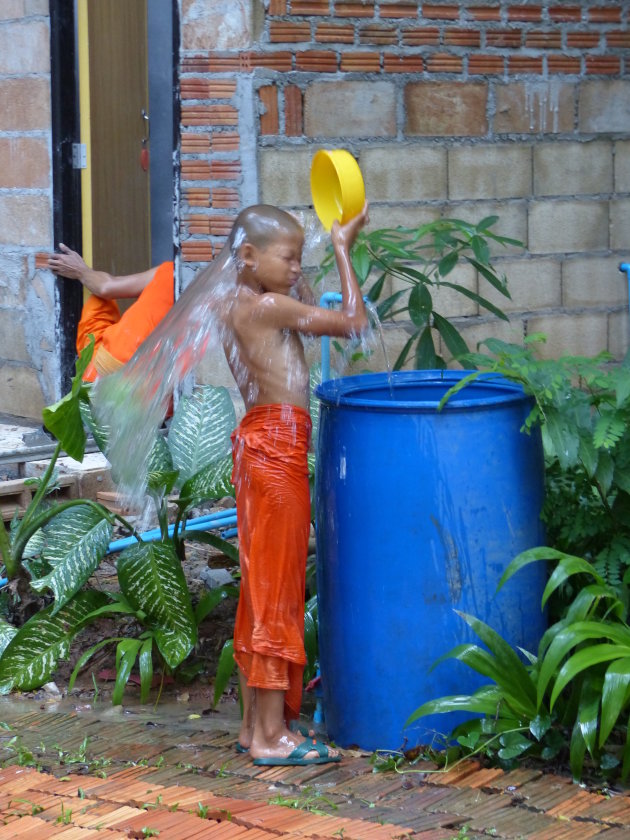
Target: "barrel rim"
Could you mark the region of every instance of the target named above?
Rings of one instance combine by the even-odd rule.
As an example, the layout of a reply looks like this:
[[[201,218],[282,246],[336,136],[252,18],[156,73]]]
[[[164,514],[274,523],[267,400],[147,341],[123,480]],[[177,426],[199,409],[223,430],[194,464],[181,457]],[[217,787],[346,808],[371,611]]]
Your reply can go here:
[[[381,389],[390,383],[394,389],[400,385],[446,383],[444,393],[457,382],[476,371],[470,370],[430,370],[420,370],[368,373],[328,380],[319,384],[315,389],[315,395],[324,404],[349,408],[394,411],[416,411],[425,410],[436,411],[440,399],[421,400],[371,399],[363,395],[366,391]],[[501,374],[486,372],[464,387],[472,390],[482,383],[486,392],[484,397],[476,396],[447,403],[442,411],[456,411],[488,408],[526,402],[531,399],[520,384],[513,382]],[[496,392],[489,397],[487,393],[488,387]],[[360,392],[362,396],[357,396],[355,392]]]

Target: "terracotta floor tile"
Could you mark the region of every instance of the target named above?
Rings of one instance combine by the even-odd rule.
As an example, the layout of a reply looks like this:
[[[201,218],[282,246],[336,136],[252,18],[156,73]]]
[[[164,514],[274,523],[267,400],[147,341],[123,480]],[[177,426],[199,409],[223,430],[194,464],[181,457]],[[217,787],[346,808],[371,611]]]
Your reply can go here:
[[[120,824],[139,816],[146,819],[146,812],[126,806],[115,808],[113,810],[111,805],[107,804],[104,808],[92,809],[84,815],[85,819],[78,817],[75,821],[76,823],[90,828],[96,826],[116,828],[122,828]]]
[[[26,837],[28,833],[29,829],[38,829],[42,825],[41,821],[29,816],[25,816],[18,820],[10,822],[6,825],[0,827],[0,840],[13,840],[13,838]]]

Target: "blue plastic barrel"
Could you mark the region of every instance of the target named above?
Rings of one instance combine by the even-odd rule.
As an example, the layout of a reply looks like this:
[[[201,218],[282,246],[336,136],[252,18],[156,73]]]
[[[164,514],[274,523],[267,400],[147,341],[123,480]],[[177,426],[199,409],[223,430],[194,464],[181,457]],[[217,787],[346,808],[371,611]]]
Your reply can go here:
[[[453,714],[425,717],[406,729],[405,721],[423,702],[442,696],[471,693],[483,682],[471,669],[451,659],[430,670],[437,659],[463,641],[479,641],[455,610],[483,619],[511,643],[535,652],[545,627],[541,598],[546,578],[544,563],[526,566],[497,594],[497,583],[512,558],[523,550],[545,543],[539,516],[543,498],[543,459],[540,435],[520,432],[532,403],[519,386],[501,377],[486,375],[464,388],[439,413],[436,406],[447,390],[466,374],[458,371],[410,371],[361,375],[323,382],[316,390],[320,405],[316,491],[320,661],[327,732],[338,745],[390,750],[437,742],[436,733],[446,734],[466,716]]]

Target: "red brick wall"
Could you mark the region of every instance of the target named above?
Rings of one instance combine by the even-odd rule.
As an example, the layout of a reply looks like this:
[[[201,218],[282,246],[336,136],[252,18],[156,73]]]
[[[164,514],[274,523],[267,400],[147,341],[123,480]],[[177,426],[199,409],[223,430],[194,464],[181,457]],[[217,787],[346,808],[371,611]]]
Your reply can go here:
[[[377,225],[457,214],[471,217],[497,211],[502,232],[525,241],[526,251],[498,255],[515,274],[516,303],[510,306],[516,337],[536,328],[549,329],[559,338],[548,350],[597,351],[607,346],[618,357],[628,345],[627,290],[615,266],[630,250],[630,3],[596,0],[578,2],[498,0],[426,3],[410,0],[253,0],[248,37],[227,50],[209,35],[206,49],[183,49],[181,67],[182,95],[182,255],[185,264],[207,259],[221,244],[235,213],[252,196],[285,206],[309,209],[308,170],[311,155],[318,146],[348,148],[360,159]],[[479,313],[455,307],[452,314],[476,336],[486,327]],[[588,279],[601,276],[601,288]]]

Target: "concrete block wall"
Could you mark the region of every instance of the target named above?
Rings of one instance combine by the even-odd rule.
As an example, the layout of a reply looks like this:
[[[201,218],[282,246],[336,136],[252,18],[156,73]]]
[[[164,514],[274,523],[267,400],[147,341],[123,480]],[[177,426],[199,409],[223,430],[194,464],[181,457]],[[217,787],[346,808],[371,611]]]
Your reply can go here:
[[[317,148],[347,147],[360,160],[375,227],[453,216],[476,221],[491,213],[500,216],[495,231],[523,241],[524,248],[495,249],[495,265],[508,276],[512,301],[496,296],[482,278],[459,274],[461,282],[483,293],[510,313],[509,326],[449,295],[440,299],[440,311],[451,317],[471,344],[492,334],[518,340],[532,331],[547,332],[546,356],[607,350],[620,359],[628,349],[628,287],[617,265],[630,257],[630,2],[536,0],[445,0],[432,4],[407,0],[254,0],[232,4],[182,3],[182,188],[181,241],[184,270],[191,276],[199,260],[218,250],[239,207],[257,199],[299,211],[311,226],[310,161]],[[385,328],[392,352],[405,341],[404,324]],[[210,7],[220,5],[225,13],[222,27],[214,26]],[[313,247],[311,261],[323,252]]]
[[[49,272],[37,270],[36,252],[50,249],[52,242],[52,196],[49,25],[47,0],[4,0],[0,5],[0,220],[0,412],[25,417],[39,418],[44,405],[56,399],[55,384],[58,380],[58,356],[55,344],[55,283]]]

